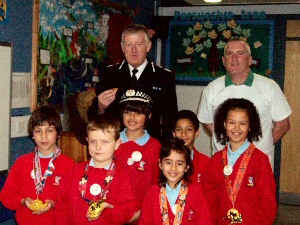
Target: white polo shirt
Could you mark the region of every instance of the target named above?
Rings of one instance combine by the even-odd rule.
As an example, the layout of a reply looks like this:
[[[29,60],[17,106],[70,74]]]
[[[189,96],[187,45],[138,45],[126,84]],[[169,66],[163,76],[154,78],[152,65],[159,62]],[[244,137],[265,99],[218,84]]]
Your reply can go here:
[[[271,164],[273,167],[274,155],[274,148],[272,135],[273,121],[280,121],[288,117],[291,113],[291,109],[285,97],[278,84],[273,80],[255,73],[251,87],[244,84],[240,85],[236,85],[232,84],[226,87],[225,86],[225,75],[208,84],[208,85],[203,91],[198,113],[198,117],[201,123],[214,123],[214,113],[218,106],[226,100],[230,98],[244,98],[254,103],[259,113],[262,131],[262,137],[259,142],[253,144],[259,149],[269,156]],[[223,149],[223,146],[216,142],[215,136],[213,133],[213,141],[212,145],[213,149],[213,153]]]

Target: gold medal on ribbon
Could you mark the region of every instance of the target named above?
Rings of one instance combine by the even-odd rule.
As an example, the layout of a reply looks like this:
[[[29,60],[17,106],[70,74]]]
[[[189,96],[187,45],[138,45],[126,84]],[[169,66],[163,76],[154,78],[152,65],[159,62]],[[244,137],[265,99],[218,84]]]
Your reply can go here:
[[[34,200],[32,204],[29,205],[29,209],[33,211],[39,211],[44,209],[48,204],[49,203],[44,203],[39,199],[35,199],[37,200]]]
[[[227,218],[230,219],[231,223],[230,221],[230,225],[238,223],[241,223],[242,221],[242,216],[237,209],[233,208],[229,210],[228,210],[227,214]]]
[[[97,219],[100,215],[104,209],[104,203],[106,202],[102,201],[98,201],[100,202],[92,202],[89,207],[88,210],[87,217],[91,219],[92,220]]]

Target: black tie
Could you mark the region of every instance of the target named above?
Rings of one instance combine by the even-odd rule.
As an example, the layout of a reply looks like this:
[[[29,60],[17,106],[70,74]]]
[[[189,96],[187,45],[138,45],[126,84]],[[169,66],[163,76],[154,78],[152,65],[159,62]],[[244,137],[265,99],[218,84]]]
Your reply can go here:
[[[137,74],[138,70],[137,69],[133,69],[132,72],[132,80],[135,82],[137,82],[136,72]]]

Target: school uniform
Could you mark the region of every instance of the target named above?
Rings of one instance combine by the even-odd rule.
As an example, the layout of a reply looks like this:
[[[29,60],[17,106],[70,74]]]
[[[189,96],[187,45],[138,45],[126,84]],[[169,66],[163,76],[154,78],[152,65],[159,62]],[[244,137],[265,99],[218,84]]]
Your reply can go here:
[[[89,206],[89,201],[94,199],[90,189],[93,184],[99,184],[102,189],[105,188],[104,181],[107,180],[107,168],[96,168],[90,164],[88,167],[88,175],[85,193],[83,197],[79,184],[79,183],[83,178],[87,163],[87,161],[74,166],[70,175],[64,185],[64,189],[63,198],[66,203],[65,216],[61,222],[61,224],[79,225],[89,224],[90,225],[94,224],[109,225],[120,225],[124,224],[130,220],[136,210],[136,202],[131,186],[131,182],[127,172],[116,163],[115,172],[108,189],[105,199],[106,202],[114,206],[113,208],[105,208],[98,219],[92,221],[88,221],[87,214]]]
[[[38,224],[53,225],[58,223],[56,222],[57,216],[57,211],[60,207],[58,205],[63,204],[60,200],[60,190],[62,181],[65,179],[71,168],[74,164],[73,160],[62,154],[53,162],[55,169],[52,175],[47,178],[42,193],[39,194],[38,198],[44,202],[44,204],[46,199],[54,201],[54,208],[50,209],[49,211],[39,215],[34,215],[28,207],[21,204],[21,199],[28,197],[32,198],[33,200],[37,199],[35,187],[34,177],[32,174],[33,169],[34,153],[29,153],[18,158],[10,170],[4,186],[0,194],[0,200],[4,206],[12,210],[16,210],[15,218],[18,225],[34,225]],[[48,167],[49,162],[52,158],[40,158],[42,176]]]
[[[186,202],[182,216],[182,221],[181,225],[190,225],[195,224],[200,225],[212,225],[211,221],[209,209],[204,196],[202,188],[200,185],[190,183],[188,186],[188,191],[187,195]],[[149,190],[143,202],[143,205],[139,222],[139,225],[159,225],[163,224],[162,214],[160,206],[160,192],[161,188],[157,185],[153,185]],[[173,224],[175,216],[172,212],[171,205],[170,207],[170,202],[168,199],[168,212],[169,220],[170,224]]]
[[[160,140],[168,137],[172,137],[172,127],[175,113],[178,111],[177,105],[176,88],[176,83],[174,74],[163,68],[156,66],[152,62],[148,62],[137,81],[132,78],[128,63],[124,60],[122,63],[107,67],[101,75],[100,80],[96,87],[96,94],[97,96],[104,91],[113,88],[118,88],[116,95],[116,99],[109,106],[105,111],[105,112],[120,116],[120,113],[118,109],[118,104],[122,95],[129,89],[135,89],[140,90],[150,95],[154,102],[151,126],[147,128],[150,135]],[[89,110],[88,114],[90,119],[97,114],[98,106],[98,99],[95,98],[92,105]],[[160,133],[161,129],[163,132],[162,136]]]
[[[161,146],[160,142],[156,139],[149,136],[149,135],[146,131],[145,135],[136,141],[123,140],[127,138],[124,130],[121,134],[122,143],[118,149],[115,153],[116,159],[118,164],[125,168],[128,173],[131,177],[132,187],[134,191],[135,196],[138,202],[138,209],[141,209],[143,200],[147,192],[151,185],[158,183],[159,169],[158,163]],[[141,159],[134,161],[132,159],[133,152],[141,152]]]
[[[224,225],[228,225],[231,221],[226,219],[228,211],[233,208],[237,209],[240,214],[242,214],[242,221],[241,225],[251,225],[255,224],[266,225],[272,225],[275,219],[277,210],[276,195],[276,186],[273,173],[267,155],[255,148],[250,159],[235,202],[234,206],[229,198],[227,185],[225,183],[224,166],[222,160],[222,156],[224,149],[218,152],[212,157],[205,173],[203,181],[205,193],[211,212],[214,224]],[[234,164],[232,173],[229,175],[229,180],[233,186],[239,167],[245,154],[245,151],[237,160]]]
[[[192,182],[196,183],[200,183],[202,179],[202,176],[207,167],[208,164],[210,160],[210,158],[204,154],[196,150],[196,148],[194,147],[192,155],[193,163],[194,167],[194,171],[192,176],[191,178]]]

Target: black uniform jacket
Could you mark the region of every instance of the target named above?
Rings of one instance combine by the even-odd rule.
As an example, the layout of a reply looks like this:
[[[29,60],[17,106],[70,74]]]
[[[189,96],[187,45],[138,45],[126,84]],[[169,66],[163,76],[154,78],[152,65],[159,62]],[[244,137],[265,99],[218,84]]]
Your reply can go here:
[[[115,101],[109,105],[105,112],[121,116],[121,115],[118,109],[118,103],[122,94],[123,94],[129,89],[142,90],[152,97],[154,104],[154,108],[150,125],[146,128],[151,136],[155,137],[161,140],[172,137],[172,130],[174,121],[174,117],[178,110],[177,106],[176,87],[175,74],[165,69],[155,65],[151,62],[148,63],[137,82],[132,80],[127,62],[123,61],[122,63],[107,67],[102,75],[100,75],[100,81],[96,87],[96,94],[97,96],[104,91],[113,88],[118,88]],[[96,97],[89,113],[89,117],[94,114],[98,107],[98,101]]]

